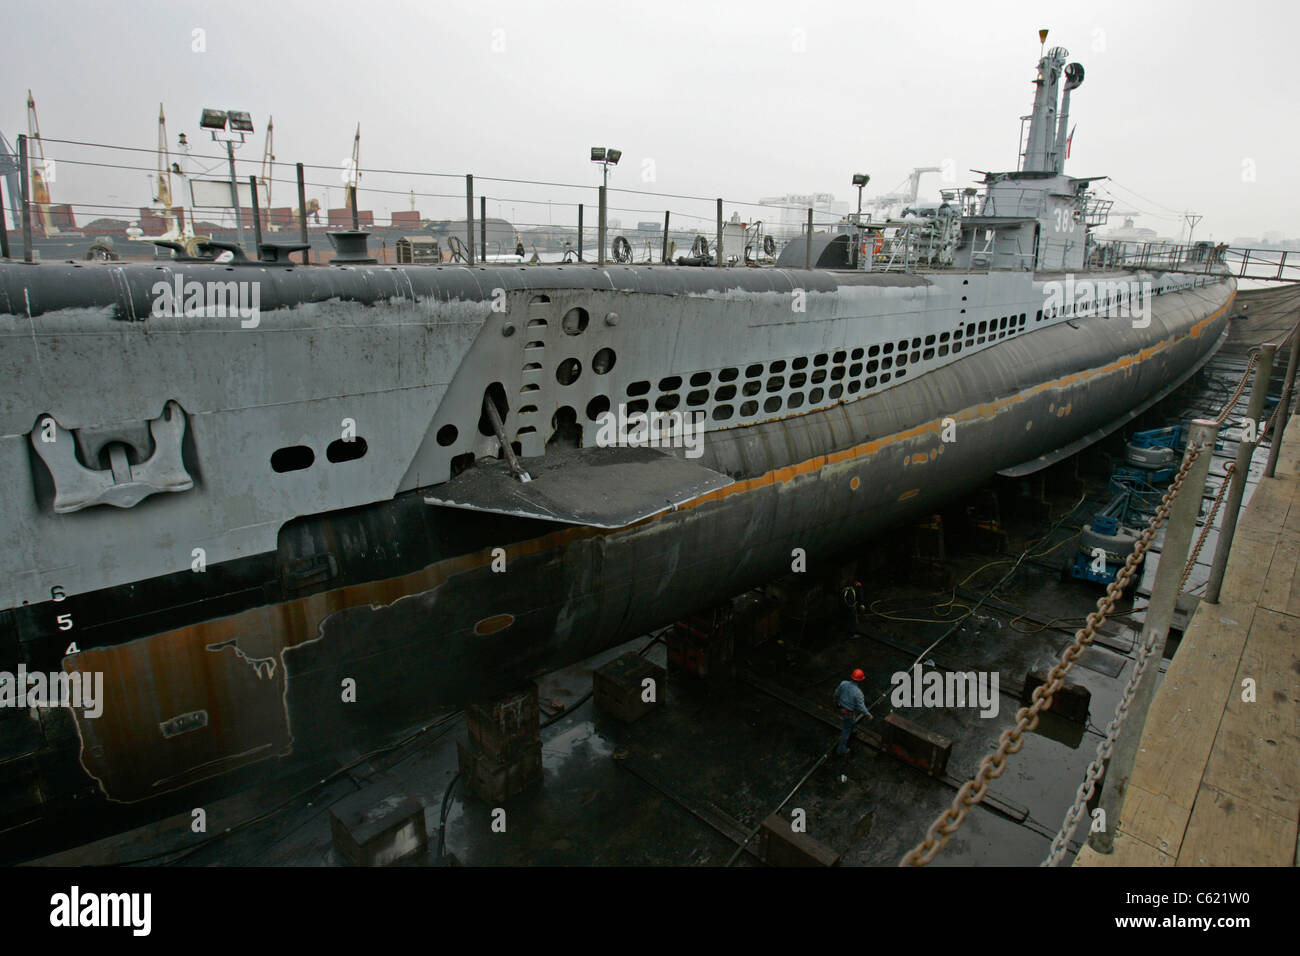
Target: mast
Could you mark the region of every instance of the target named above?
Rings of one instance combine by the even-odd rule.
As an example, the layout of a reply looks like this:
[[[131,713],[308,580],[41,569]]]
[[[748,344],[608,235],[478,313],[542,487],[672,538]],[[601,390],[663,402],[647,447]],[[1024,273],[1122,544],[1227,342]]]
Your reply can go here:
[[[1064,47],[1055,47],[1043,54],[1039,61],[1034,104],[1030,119],[1030,129],[1021,167],[1021,171],[1059,173],[1063,172],[1070,93],[1082,83],[1084,74],[1083,67],[1077,63],[1066,64],[1069,54]],[[1040,40],[1044,46],[1048,30],[1039,30]],[[1063,72],[1065,76],[1064,97],[1060,92],[1060,82]],[[1060,107],[1058,118],[1058,98]]]
[[[166,232],[168,235],[179,232],[172,207],[171,166],[168,147],[163,104],[160,101],[158,126],[157,170],[154,201],[161,205],[163,218],[168,225]]]
[[[29,88],[27,106],[28,132],[28,153],[32,185],[32,201],[37,205],[40,215],[40,220],[47,235],[60,231],[54,226],[50,208],[51,200],[46,175],[47,171],[34,99]]]

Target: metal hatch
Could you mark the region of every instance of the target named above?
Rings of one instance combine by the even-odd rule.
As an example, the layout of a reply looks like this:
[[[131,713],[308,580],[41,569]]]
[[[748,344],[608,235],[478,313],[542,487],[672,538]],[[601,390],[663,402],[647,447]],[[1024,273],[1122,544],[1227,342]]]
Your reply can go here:
[[[734,483],[731,477],[660,450],[647,447],[596,447],[550,451],[544,456],[526,460],[531,480],[523,483],[514,476],[507,461],[480,462],[449,481],[439,485],[424,499],[427,504],[604,528],[619,528],[667,511]]]

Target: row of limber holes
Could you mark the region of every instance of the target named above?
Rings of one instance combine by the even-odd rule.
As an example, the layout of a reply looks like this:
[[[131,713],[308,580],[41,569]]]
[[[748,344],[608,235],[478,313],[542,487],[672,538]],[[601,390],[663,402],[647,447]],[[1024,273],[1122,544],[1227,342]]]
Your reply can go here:
[[[809,358],[805,356],[750,365],[745,370],[746,381],[739,388],[739,396],[751,399],[740,404],[739,411],[741,418],[758,414],[760,392],[778,393],[788,388],[801,390],[811,383],[806,400],[809,405],[841,398],[845,392],[853,394],[907,375],[906,365],[962,352],[964,335],[966,347],[1011,336],[1026,325],[1026,314],[972,323],[966,328],[912,339],[886,343],[869,347],[818,354],[812,360],[813,369],[808,373]],[[681,403],[682,376],[661,378],[654,409],[664,412],[674,411]],[[698,408],[709,403],[712,372],[704,371],[691,374],[685,405]],[[728,403],[737,396],[737,384],[722,384],[711,393],[715,405],[711,416],[716,422],[731,419],[736,410]],[[803,391],[792,391],[785,395],[772,394],[761,402],[764,414],[803,407],[805,399]],[[650,381],[632,382],[627,388],[629,414],[648,412]],[[717,371],[717,382],[732,383],[740,377],[739,369],[732,367]],[[832,381],[828,387],[818,387],[828,379]],[[765,372],[769,375],[765,384],[761,379]]]

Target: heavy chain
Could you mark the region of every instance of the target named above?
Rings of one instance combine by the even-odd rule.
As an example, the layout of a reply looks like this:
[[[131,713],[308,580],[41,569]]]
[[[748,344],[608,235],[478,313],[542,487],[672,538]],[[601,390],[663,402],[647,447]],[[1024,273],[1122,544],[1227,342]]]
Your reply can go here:
[[[1237,468],[1234,461],[1226,466],[1224,478],[1221,483],[1203,527],[1183,571],[1179,582],[1178,591],[1179,595],[1183,594],[1189,578],[1213,524],[1225,493],[1230,484],[1232,476]]]
[[[1258,352],[1252,351],[1249,356],[1248,364],[1241,379],[1231,397],[1215,420],[1218,425],[1224,424],[1244,391],[1249,380],[1250,374],[1258,360]]]
[[[1179,582],[1178,595],[1183,594],[1188,580],[1209,532],[1212,527],[1226,490],[1236,469],[1236,462],[1226,465],[1224,478],[1219,488],[1203,527],[1189,558]],[[1276,423],[1281,407],[1280,403],[1275,408],[1273,413],[1260,429],[1256,445],[1262,444],[1264,440]],[[1232,403],[1227,408],[1232,408]]]
[[[1093,794],[1114,746],[1148,662],[1153,655],[1157,634],[1151,633],[1135,660],[1135,667],[1124,693],[1116,708],[1114,716],[1107,726],[1105,738],[1098,745],[1096,756],[1089,766],[1084,779],[1077,791],[1075,801],[1065,815],[1061,829],[1054,839],[1047,856],[1040,866],[1051,867],[1058,865],[1065,855],[1069,839],[1074,833],[1086,804]]]
[[[1033,691],[1031,706],[1018,710],[1016,725],[1002,733],[996,750],[983,758],[975,775],[960,788],[952,803],[931,825],[924,839],[901,859],[899,866],[920,866],[931,862],[986,794],[990,783],[1005,772],[1007,756],[1018,752],[1023,745],[1023,734],[1037,727],[1041,711],[1051,706],[1055,695],[1063,685],[1065,676],[1094,638],[1097,630],[1114,610],[1115,604],[1131,579],[1158,530],[1168,517],[1170,507],[1180,491],[1192,464],[1203,450],[1199,447],[1189,447],[1178,473],[1149,523],[1137,540],[1132,551],[1091,614],[1049,674],[1047,682]]]

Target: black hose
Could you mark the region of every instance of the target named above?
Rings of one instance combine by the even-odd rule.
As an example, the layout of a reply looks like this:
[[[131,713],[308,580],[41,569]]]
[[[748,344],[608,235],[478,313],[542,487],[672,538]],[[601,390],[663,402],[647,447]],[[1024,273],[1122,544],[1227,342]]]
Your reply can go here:
[[[446,845],[445,841],[446,823],[453,791],[456,785],[461,779],[463,775],[459,770],[449,784],[444,793],[441,806],[439,829],[439,837],[437,853],[437,857],[440,861],[445,858],[445,851]]]

